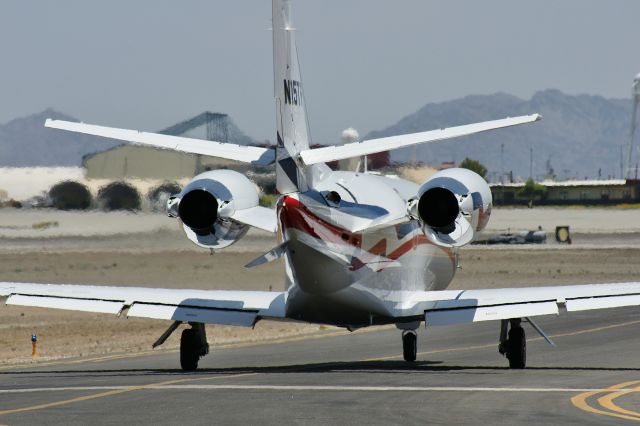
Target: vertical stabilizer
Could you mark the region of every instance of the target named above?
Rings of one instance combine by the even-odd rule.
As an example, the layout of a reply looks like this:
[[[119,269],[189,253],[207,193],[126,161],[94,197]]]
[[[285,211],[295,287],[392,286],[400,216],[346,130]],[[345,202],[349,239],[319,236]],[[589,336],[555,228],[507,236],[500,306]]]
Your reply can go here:
[[[276,166],[277,188],[281,194],[306,190],[308,185],[306,172],[301,165],[297,164],[298,153],[310,148],[310,141],[304,93],[298,60],[295,39],[295,31],[292,25],[289,0],[273,0],[272,7],[274,80],[274,92],[276,103],[277,137],[277,155]]]

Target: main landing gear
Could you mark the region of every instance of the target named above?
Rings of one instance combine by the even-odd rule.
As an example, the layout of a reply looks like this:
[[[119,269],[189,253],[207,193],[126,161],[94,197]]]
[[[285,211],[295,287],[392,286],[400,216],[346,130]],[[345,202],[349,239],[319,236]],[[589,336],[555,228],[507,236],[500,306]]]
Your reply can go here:
[[[509,367],[513,369],[524,369],[526,365],[526,338],[524,330],[521,325],[521,318],[515,318],[507,320],[501,320],[501,331],[500,336],[499,351],[501,354],[506,356],[509,362]]]
[[[201,323],[189,323],[192,328],[183,330],[180,343],[180,362],[181,366],[184,371],[193,371],[197,369],[199,360],[202,356],[208,355],[209,350],[209,346],[206,338],[205,325]]]
[[[417,334],[415,330],[405,330],[402,332],[403,350],[403,356],[405,361],[410,362],[415,362],[417,355]]]

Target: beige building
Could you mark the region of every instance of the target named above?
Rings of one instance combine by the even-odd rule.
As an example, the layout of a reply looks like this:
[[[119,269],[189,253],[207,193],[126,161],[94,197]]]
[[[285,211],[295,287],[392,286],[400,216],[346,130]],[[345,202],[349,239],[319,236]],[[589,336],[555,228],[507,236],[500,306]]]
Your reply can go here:
[[[86,179],[93,179],[125,180],[129,179],[158,180],[178,180],[192,177],[203,171],[222,168],[229,168],[243,172],[248,170],[248,166],[238,162],[199,155],[196,155],[146,147],[123,144],[113,148],[83,157],[83,165],[86,170]],[[159,132],[164,134],[178,136],[183,135],[203,140],[217,141],[225,143],[230,142],[246,145],[254,144],[254,141],[245,135],[237,128],[226,114],[214,113],[208,111],[169,127]]]
[[[156,179],[177,180],[191,177],[205,170],[224,168],[232,168],[236,170],[246,169],[247,166],[234,161],[198,155],[194,155],[167,150],[157,149],[123,144],[105,151],[85,156],[83,160],[87,179],[107,179],[114,180],[137,179]]]
[[[546,188],[546,194],[542,197],[533,197],[540,204],[597,204],[620,203],[640,203],[640,182],[635,180],[620,180],[595,180],[573,181],[543,181],[538,183]],[[521,204],[529,201],[529,197],[518,195],[526,183],[520,183],[490,184],[493,198],[495,204]]]

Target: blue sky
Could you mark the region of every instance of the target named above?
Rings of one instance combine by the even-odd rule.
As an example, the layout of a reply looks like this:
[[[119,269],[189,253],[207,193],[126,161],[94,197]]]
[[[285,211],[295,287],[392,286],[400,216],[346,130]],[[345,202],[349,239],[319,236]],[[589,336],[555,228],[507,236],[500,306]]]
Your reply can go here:
[[[351,125],[362,133],[385,127],[430,102],[437,102],[472,94],[506,92],[528,99],[537,89],[556,88],[571,94],[596,94],[608,97],[628,97],[633,76],[640,71],[639,1],[543,0],[532,2],[505,0],[464,1],[386,0],[294,0],[293,10],[313,140],[326,143],[338,140],[341,130]],[[267,0],[209,1],[152,1],[4,0],[0,10],[0,123],[52,107],[91,123],[154,131],[206,110],[229,113],[240,128],[256,139],[274,139],[270,18],[271,6]]]

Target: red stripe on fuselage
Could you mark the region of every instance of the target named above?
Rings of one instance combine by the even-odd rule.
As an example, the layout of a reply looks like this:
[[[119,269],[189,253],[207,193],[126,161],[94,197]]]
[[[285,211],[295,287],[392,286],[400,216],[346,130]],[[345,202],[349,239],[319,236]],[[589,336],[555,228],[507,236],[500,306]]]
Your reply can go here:
[[[325,221],[314,214],[298,200],[292,197],[284,196],[278,206],[278,216],[283,232],[287,229],[295,229],[306,233],[316,238],[333,243],[339,243],[346,244],[360,248],[362,243],[362,235],[349,232]]]
[[[304,232],[315,238],[333,243],[353,246],[366,250],[372,257],[383,256],[396,260],[420,244],[433,244],[421,233],[417,236],[413,231],[408,235],[413,235],[387,256],[387,238],[383,238],[369,249],[362,248],[363,234],[352,233],[327,222],[316,215],[297,199],[286,195],[281,200],[278,206],[278,215],[282,230],[293,229]],[[359,269],[366,264],[362,260],[353,264],[354,270]]]

